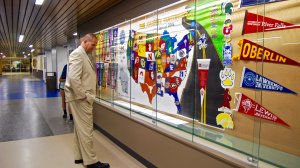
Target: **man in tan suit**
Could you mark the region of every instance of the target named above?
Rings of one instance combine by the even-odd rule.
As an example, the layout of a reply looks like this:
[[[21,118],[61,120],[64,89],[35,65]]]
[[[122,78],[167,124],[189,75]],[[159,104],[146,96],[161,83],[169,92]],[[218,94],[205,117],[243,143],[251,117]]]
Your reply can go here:
[[[92,105],[94,101],[96,92],[96,77],[95,66],[90,59],[88,55],[95,49],[97,42],[97,37],[93,34],[86,34],[81,40],[81,45],[70,54],[69,59],[68,68],[69,66],[65,87],[65,91],[66,101],[68,105],[69,110],[72,111],[74,119],[74,128],[75,150],[75,163],[77,164],[82,163],[88,167],[86,168],[109,168],[109,164],[99,162],[93,149],[93,120]]]

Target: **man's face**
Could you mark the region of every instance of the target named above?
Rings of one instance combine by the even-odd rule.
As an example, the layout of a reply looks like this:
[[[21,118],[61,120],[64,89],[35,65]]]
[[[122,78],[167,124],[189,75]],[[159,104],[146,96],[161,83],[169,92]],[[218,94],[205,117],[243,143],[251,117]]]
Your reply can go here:
[[[84,43],[85,48],[84,46],[86,53],[90,53],[94,50],[95,50],[97,42],[97,39],[92,39],[90,40],[85,40]]]

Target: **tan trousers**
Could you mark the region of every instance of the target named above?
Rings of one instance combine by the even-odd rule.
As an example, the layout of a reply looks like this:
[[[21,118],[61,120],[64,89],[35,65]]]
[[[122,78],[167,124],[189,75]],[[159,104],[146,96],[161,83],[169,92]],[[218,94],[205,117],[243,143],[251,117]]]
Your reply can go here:
[[[78,160],[83,159],[84,165],[87,165],[95,163],[98,161],[95,153],[93,147],[93,122],[92,105],[86,100],[73,100],[75,101],[68,102],[68,107],[70,111],[72,111],[73,116],[74,120],[74,143],[75,141],[74,148],[75,160]]]

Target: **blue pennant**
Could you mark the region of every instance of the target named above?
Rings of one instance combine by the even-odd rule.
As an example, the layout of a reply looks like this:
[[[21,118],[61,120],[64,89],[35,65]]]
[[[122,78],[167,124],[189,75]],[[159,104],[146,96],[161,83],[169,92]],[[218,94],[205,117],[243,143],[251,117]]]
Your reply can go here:
[[[240,87],[256,89],[262,90],[266,90],[279,92],[283,92],[288,93],[297,94],[297,93],[275,82],[245,67],[244,66],[243,71]]]

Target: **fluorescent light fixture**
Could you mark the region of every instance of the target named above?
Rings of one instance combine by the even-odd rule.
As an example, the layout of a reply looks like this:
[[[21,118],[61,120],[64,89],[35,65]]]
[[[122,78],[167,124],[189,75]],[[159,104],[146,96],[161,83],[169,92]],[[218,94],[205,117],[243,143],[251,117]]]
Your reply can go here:
[[[45,0],[36,0],[35,3],[37,5],[42,5],[44,1]]]
[[[72,36],[77,36],[77,32],[76,32],[72,34],[74,35]]]
[[[34,45],[29,45],[29,48],[32,48],[33,46]]]
[[[35,50],[36,49],[31,49],[31,52],[34,52]]]
[[[19,40],[17,41],[22,42],[23,41],[24,35],[19,35]]]

